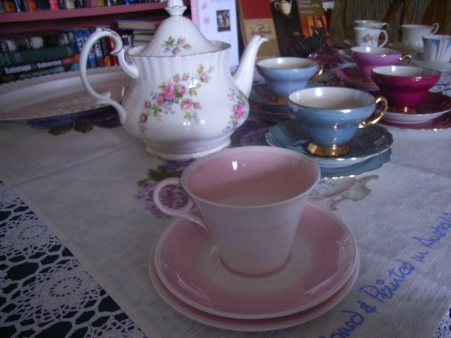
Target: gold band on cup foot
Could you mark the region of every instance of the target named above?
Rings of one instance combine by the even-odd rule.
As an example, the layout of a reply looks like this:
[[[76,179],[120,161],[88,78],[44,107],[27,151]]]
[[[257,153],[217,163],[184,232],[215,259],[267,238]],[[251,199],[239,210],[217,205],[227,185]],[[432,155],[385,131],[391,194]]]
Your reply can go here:
[[[313,154],[319,156],[330,156],[330,157],[343,155],[347,154],[350,150],[350,147],[347,145],[337,146],[335,145],[331,147],[320,146],[313,143],[310,143],[307,148],[308,151]]]

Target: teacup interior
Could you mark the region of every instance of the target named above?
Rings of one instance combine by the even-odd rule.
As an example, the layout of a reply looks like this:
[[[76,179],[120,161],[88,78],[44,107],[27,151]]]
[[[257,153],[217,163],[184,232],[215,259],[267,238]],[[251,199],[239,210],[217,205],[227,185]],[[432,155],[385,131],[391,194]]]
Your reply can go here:
[[[438,72],[434,70],[425,68],[408,66],[381,66],[379,67],[375,67],[372,71],[377,74],[392,76],[403,77],[420,77],[433,76],[437,76]]]
[[[307,59],[295,57],[279,57],[277,58],[270,58],[261,60],[257,62],[257,66],[260,67],[272,69],[295,69],[311,67],[318,65],[315,61]]]
[[[401,54],[400,52],[396,50],[391,48],[378,47],[362,46],[358,46],[360,47],[355,47],[351,48],[351,51],[355,53],[368,54],[374,54],[378,55],[389,54]]]
[[[321,87],[316,88],[311,88],[298,91],[293,93],[289,96],[289,100],[298,105],[314,108],[325,109],[340,110],[360,108],[373,104],[375,101],[374,96],[362,91],[358,91],[351,89],[343,88]]]
[[[262,206],[282,202],[298,196],[305,193],[315,185],[319,175],[315,165],[307,161],[283,153],[265,152],[244,152],[219,156],[201,164],[188,175],[186,187],[189,192],[202,199],[214,203],[233,206]]]

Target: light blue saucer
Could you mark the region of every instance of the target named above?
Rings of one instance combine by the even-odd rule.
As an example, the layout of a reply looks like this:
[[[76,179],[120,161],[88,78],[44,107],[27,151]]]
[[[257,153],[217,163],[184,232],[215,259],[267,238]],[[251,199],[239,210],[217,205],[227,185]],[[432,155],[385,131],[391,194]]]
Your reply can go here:
[[[266,135],[266,142],[270,145],[291,149],[302,153],[312,158],[318,164],[321,169],[322,177],[348,176],[355,175],[368,171],[374,170],[378,168],[389,160],[391,152],[390,148],[393,142],[393,138],[390,132],[385,128],[376,124],[363,129],[359,129],[354,138],[348,144],[351,150],[348,154],[337,157],[322,157],[311,154],[306,148],[308,145],[308,140],[302,128],[300,121],[296,119],[291,119],[280,123],[269,130]]]

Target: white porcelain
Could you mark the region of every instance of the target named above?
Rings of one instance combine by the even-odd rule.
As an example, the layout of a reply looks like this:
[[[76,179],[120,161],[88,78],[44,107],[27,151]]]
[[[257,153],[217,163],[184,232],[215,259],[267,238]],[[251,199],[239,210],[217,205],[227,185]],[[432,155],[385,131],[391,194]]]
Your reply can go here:
[[[426,35],[422,37],[423,41],[424,48],[423,55],[423,61],[429,62],[450,63],[451,59],[451,35]]]
[[[388,36],[386,31],[382,29],[373,28],[365,27],[354,27],[355,42],[356,46],[380,47],[382,47],[386,45],[388,41]],[[381,41],[378,40],[382,37]]]
[[[78,70],[61,73],[43,76],[17,81],[7,83],[0,86],[0,120],[7,121],[30,120],[73,114],[99,108],[105,105],[97,103],[93,97],[86,91],[81,81]],[[123,98],[130,85],[130,78],[123,70],[117,67],[106,67],[104,68],[89,69],[87,73],[90,82],[98,89],[111,92],[111,99],[120,102]]]
[[[386,22],[379,21],[375,20],[355,20],[354,23],[354,27],[366,27],[371,28],[382,29],[386,31],[388,31],[389,27],[389,24]]]
[[[401,25],[402,35],[402,39],[401,41],[404,47],[408,49],[419,50],[423,50],[423,45],[422,36],[431,34],[435,34],[439,28],[439,23],[435,23],[431,26],[427,25],[415,24],[405,24]]]
[[[343,287],[339,291],[323,302],[304,311],[298,312],[291,315],[280,317],[260,319],[238,319],[214,315],[195,308],[182,301],[171,293],[162,283],[157,274],[154,262],[155,254],[155,245],[153,247],[149,257],[148,266],[149,274],[153,285],[160,296],[167,304],[180,313],[191,319],[209,326],[228,330],[254,332],[268,331],[282,329],[305,323],[320,316],[333,308],[342,301],[351,290],[355,283],[359,274],[360,264],[359,258],[357,255],[357,261],[350,277]]]
[[[207,41],[191,20],[182,15],[186,8],[181,0],[169,0],[166,10],[172,15],[161,23],[151,42],[146,46],[139,46],[125,51],[122,47],[122,38],[115,32],[108,29],[97,29],[85,43],[80,60],[80,73],[83,83],[87,90],[99,103],[111,105],[117,109],[122,125],[127,132],[145,142],[148,153],[170,160],[182,160],[201,156],[227,147],[230,143],[230,137],[236,128],[243,124],[249,113],[249,104],[247,98],[251,90],[255,59],[259,46],[268,39],[257,36],[253,37],[243,53],[240,65],[232,77],[230,73],[229,60],[230,44],[218,41]],[[97,40],[104,37],[111,37],[115,44],[115,53],[123,70],[132,78],[131,87],[121,104],[111,99],[109,93],[100,93],[93,88],[86,77],[86,68],[89,51]]]
[[[159,279],[172,294],[187,304],[204,312],[228,318],[247,319],[259,319],[281,317],[309,309],[323,302],[338,292],[351,276],[357,262],[358,252],[356,242],[349,228],[338,218],[320,207],[308,203],[301,219],[298,224],[289,260],[282,269],[273,274],[261,277],[249,277],[233,273],[222,262],[215,244],[207,233],[200,230],[197,225],[187,220],[177,220],[168,227],[156,243],[154,262]]]
[[[154,189],[153,198],[157,207],[168,215],[181,217],[193,221],[212,236],[224,264],[237,273],[248,275],[262,275],[274,272],[285,264],[288,258],[298,223],[309,194],[320,178],[320,170],[314,161],[306,156],[294,151],[280,148],[247,146],[228,149],[208,155],[193,162],[184,170],[181,179],[171,178],[161,181]],[[159,196],[161,189],[168,185],[181,185],[190,197],[188,203],[181,209],[166,208],[161,202]],[[200,209],[202,216],[193,213],[191,209],[194,204]]]
[[[433,62],[428,62],[423,60],[423,53],[414,53],[416,54],[412,54],[412,63],[420,67],[433,69],[442,72],[447,72],[451,71],[451,63]]]

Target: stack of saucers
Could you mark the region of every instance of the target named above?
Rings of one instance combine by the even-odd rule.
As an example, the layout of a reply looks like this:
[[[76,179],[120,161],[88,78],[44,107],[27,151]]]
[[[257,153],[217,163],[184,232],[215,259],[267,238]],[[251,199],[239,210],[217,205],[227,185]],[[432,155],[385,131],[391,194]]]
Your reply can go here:
[[[154,286],[161,297],[174,309],[193,320],[212,326],[225,329],[241,331],[263,331],[280,329],[304,323],[325,313],[337,305],[349,292],[357,279],[359,268],[359,260],[356,242],[349,228],[336,216],[317,206],[307,203],[298,226],[289,260],[282,268],[272,274],[255,277],[251,277],[236,273],[228,269],[222,262],[217,249],[207,232],[197,225],[185,219],[178,219],[169,226],[155,244],[152,250],[149,261],[149,273]]]

